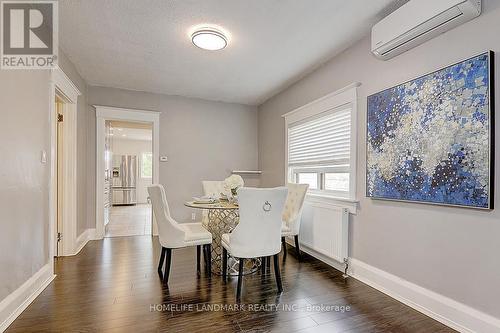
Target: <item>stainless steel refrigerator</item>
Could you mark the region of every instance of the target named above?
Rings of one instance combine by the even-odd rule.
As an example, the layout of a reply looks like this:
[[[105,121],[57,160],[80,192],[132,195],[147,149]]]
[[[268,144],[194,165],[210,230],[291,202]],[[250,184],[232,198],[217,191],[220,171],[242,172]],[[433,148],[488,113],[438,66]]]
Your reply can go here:
[[[112,198],[113,205],[133,205],[137,203],[136,183],[137,177],[137,156],[133,155],[113,155],[113,167]]]

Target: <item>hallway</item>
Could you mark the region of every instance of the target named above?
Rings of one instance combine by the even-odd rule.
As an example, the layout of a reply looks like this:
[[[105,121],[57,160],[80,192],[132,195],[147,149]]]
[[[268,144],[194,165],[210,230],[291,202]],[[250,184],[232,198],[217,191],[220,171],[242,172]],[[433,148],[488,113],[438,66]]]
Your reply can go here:
[[[139,204],[132,206],[112,206],[110,210],[110,221],[106,226],[105,237],[136,236],[147,235],[151,235],[151,205],[147,204]]]

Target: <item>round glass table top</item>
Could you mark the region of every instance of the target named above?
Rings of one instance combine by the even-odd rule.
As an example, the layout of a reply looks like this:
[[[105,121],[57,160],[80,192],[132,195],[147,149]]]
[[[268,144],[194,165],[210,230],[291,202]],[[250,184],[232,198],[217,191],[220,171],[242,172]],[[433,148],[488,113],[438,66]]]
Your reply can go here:
[[[227,201],[216,201],[212,203],[199,202],[193,201],[188,201],[190,202],[185,202],[185,206],[192,208],[201,209],[216,209],[220,210],[229,209],[239,209],[238,205]]]

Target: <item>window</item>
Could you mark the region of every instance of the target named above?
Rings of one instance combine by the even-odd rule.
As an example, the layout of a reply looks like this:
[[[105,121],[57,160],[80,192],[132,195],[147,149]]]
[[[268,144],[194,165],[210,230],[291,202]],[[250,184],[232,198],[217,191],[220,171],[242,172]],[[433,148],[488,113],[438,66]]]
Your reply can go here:
[[[142,178],[152,178],[152,154],[151,152],[141,153],[140,170],[141,179]]]
[[[313,173],[309,172],[305,173],[299,172],[297,173],[296,174],[296,178],[297,176],[296,182],[302,184],[309,184],[309,188],[312,189],[318,189],[318,177],[317,173]]]
[[[349,94],[348,90],[338,94],[328,96],[285,115],[287,126],[287,161],[288,181],[298,183],[309,184],[309,193],[347,199],[355,199],[354,193],[355,185],[355,135],[352,130],[355,120],[354,108],[355,110],[356,92]]]

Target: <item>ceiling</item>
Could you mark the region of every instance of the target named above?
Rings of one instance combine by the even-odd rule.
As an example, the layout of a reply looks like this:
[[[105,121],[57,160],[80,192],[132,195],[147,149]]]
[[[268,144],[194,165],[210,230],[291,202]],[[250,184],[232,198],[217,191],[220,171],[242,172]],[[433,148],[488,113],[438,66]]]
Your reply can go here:
[[[111,130],[111,134],[113,139],[129,140],[133,140],[152,141],[152,128],[151,124],[139,123],[129,122],[115,121],[111,121],[110,124]]]
[[[121,88],[253,105],[258,105],[296,81],[370,32],[371,26],[399,1],[391,0],[220,0],[140,0],[61,0],[59,9],[60,27],[60,46],[89,85]],[[211,52],[199,49],[193,46],[189,37],[193,27],[211,25],[222,29],[228,33],[229,45],[225,50]]]

